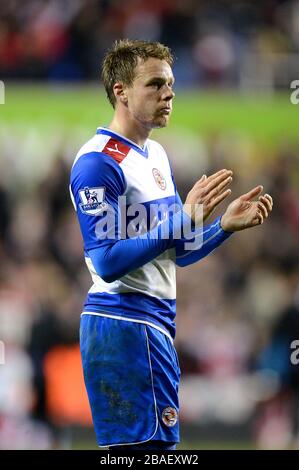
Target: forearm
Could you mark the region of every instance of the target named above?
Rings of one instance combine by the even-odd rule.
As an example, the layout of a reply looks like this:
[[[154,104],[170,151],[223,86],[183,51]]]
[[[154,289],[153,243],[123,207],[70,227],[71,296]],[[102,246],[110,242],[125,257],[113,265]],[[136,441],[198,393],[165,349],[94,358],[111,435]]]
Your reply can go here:
[[[175,247],[175,243],[178,241],[175,237],[180,233],[185,233],[190,224],[190,218],[183,211],[179,211],[167,220],[160,223],[156,227],[142,235],[131,238],[105,240],[99,247],[87,250],[96,271],[105,282],[112,282],[151,261],[168,249]]]
[[[206,256],[219,246],[228,238],[233,234],[230,232],[225,232],[221,227],[221,216],[214,223],[196,230],[196,238],[192,240],[192,243],[190,244],[190,240],[175,240],[176,258],[176,264],[181,267],[185,267],[198,261]],[[186,243],[191,245],[186,248]]]

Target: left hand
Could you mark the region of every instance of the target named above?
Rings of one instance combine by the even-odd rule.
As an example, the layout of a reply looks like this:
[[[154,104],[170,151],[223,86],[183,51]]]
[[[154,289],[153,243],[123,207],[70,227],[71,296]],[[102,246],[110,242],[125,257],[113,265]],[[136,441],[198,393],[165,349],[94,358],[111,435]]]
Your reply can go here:
[[[221,219],[221,225],[223,230],[229,232],[239,231],[241,230],[259,225],[267,218],[272,210],[273,204],[272,198],[269,194],[261,195],[263,188],[262,186],[257,186],[247,193],[234,200],[228,207]],[[259,197],[257,201],[252,200],[259,195]]]

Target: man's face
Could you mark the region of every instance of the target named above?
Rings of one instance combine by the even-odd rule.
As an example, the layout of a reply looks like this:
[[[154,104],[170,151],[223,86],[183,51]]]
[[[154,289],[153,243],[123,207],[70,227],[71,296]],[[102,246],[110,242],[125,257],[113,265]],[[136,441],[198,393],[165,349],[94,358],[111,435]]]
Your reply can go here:
[[[135,77],[132,85],[125,89],[128,101],[127,105],[130,113],[133,118],[148,129],[165,127],[168,123],[169,118],[172,111],[172,100],[174,96],[173,88],[174,79],[170,65],[166,61],[154,58],[150,58],[144,62],[140,60],[135,70]]]

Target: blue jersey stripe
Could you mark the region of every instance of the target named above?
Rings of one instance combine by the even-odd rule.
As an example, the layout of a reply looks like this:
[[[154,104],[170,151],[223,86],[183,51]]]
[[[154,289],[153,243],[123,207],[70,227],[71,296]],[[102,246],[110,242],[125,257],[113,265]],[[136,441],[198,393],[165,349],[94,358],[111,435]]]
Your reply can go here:
[[[112,315],[141,320],[153,323],[169,332],[173,339],[175,336],[175,328],[176,300],[170,299],[160,299],[147,295],[135,293],[129,293],[111,294],[103,292],[104,293],[90,293],[88,294],[85,302],[83,311],[89,311],[99,313],[106,312]]]

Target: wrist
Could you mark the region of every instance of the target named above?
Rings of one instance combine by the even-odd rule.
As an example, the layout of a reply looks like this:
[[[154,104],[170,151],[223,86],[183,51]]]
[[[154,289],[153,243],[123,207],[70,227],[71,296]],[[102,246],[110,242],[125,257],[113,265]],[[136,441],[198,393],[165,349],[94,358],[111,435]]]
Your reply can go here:
[[[232,229],[227,222],[226,217],[225,219],[225,214],[223,214],[220,219],[220,225],[223,231],[227,232],[228,233],[232,233],[233,231]]]

